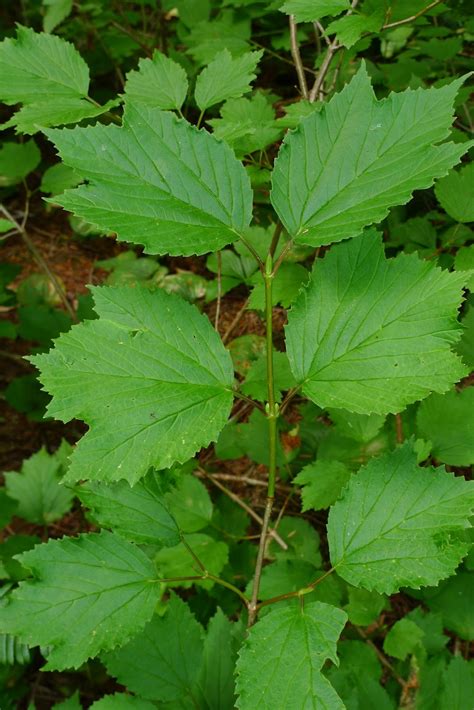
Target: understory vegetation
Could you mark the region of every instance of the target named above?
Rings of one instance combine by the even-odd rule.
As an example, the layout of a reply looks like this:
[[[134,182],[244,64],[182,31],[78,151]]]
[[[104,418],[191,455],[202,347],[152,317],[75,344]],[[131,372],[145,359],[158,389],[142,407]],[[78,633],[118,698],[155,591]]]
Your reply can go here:
[[[474,561],[472,523],[474,508],[474,305],[472,51],[474,24],[469,2],[414,0],[83,0],[26,0],[4,4],[0,18],[0,332],[1,385],[0,710],[47,710],[259,710],[472,710],[474,703]]]

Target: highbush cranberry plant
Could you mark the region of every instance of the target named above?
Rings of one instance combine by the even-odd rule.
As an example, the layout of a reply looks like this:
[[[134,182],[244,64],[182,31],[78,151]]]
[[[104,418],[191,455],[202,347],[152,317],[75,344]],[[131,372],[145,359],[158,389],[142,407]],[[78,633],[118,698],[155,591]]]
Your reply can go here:
[[[331,595],[330,578],[371,600],[401,589],[435,585],[453,573],[470,549],[466,532],[474,502],[473,484],[443,469],[417,465],[424,458],[413,439],[372,460],[353,474],[336,462],[327,464],[335,482],[327,526],[330,566],[303,582],[261,587],[268,542],[278,540],[281,560],[288,560],[288,541],[275,530],[272,512],[280,465],[279,427],[295,396],[366,423],[398,412],[433,393],[443,394],[469,372],[453,347],[462,335],[457,319],[467,272],[449,272],[411,253],[387,259],[378,225],[393,206],[407,204],[414,191],[428,188],[460,161],[470,144],[448,141],[460,79],[438,88],[408,90],[378,101],[363,63],[350,82],[325,105],[317,104],[283,140],[271,173],[274,237],[266,243],[252,225],[253,193],[248,173],[229,145],[183,118],[181,110],[188,88],[184,69],[162,54],[144,61],[125,83],[123,120],[75,128],[51,128],[105,114],[119,101],[100,107],[89,99],[87,65],[68,43],[21,28],[18,39],[3,42],[0,65],[9,69],[0,79],[1,96],[9,104],[24,104],[10,121],[22,132],[40,126],[63,160],[84,182],[53,200],[68,211],[152,255],[192,256],[217,253],[220,260],[230,245],[254,259],[264,293],[266,401],[261,405],[241,389],[229,351],[205,314],[179,296],[135,286],[93,287],[96,319],[83,322],[58,338],[49,352],[31,357],[52,400],[47,413],[65,422],[79,418],[90,428],[73,451],[65,478],[102,530],[40,544],[20,558],[32,575],[14,589],[0,614],[0,629],[44,650],[47,670],[75,668],[99,656],[111,674],[136,695],[136,707],[238,707],[242,710],[345,707],[323,667],[327,660],[337,664],[336,645],[349,616]],[[226,432],[235,397],[254,404],[266,419],[268,488],[256,559],[250,579],[241,584],[225,576],[226,546],[198,532],[202,528],[180,509],[179,495],[193,497],[197,481],[175,489],[172,474],[181,466],[197,469],[196,454]],[[253,52],[235,61],[224,53],[197,78],[194,97],[201,114],[250,82],[260,55]],[[275,350],[272,327],[273,285],[295,249],[301,247],[317,253],[311,274],[291,306],[285,331],[286,355]],[[188,604],[170,588],[223,588],[241,604],[240,622],[231,624],[220,610],[212,620],[205,637]],[[31,84],[24,67],[54,51],[57,62]],[[312,470],[298,474],[305,496],[311,499]],[[159,92],[147,91],[154,71],[167,78]],[[316,551],[300,556],[316,570]],[[288,376],[281,386],[282,357],[287,357]]]

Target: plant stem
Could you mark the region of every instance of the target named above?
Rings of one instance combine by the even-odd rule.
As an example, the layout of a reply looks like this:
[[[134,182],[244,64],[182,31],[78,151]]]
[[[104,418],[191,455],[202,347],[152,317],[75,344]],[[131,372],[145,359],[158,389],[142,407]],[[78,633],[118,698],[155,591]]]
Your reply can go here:
[[[268,391],[268,401],[265,408],[268,423],[269,439],[269,460],[267,497],[259,543],[251,600],[249,606],[248,626],[250,627],[256,620],[258,599],[262,569],[269,526],[272,512],[275,489],[276,469],[277,419],[279,415],[279,409],[275,399],[273,357],[273,327],[272,318],[273,314],[272,297],[272,286],[274,275],[273,259],[270,252],[266,261],[264,275],[265,289],[266,339],[267,383]]]
[[[273,259],[275,254],[279,241],[283,228],[282,222],[278,221],[275,228],[271,243],[269,252]]]
[[[240,589],[228,582],[209,572],[205,566],[194,552],[185,539],[183,533],[180,533],[180,538],[183,545],[196,563],[203,574],[200,576],[194,576],[178,578],[169,578],[166,580],[159,580],[162,581],[201,581],[209,579],[220,585],[229,589],[240,597],[247,607],[249,603],[247,598]]]
[[[401,20],[390,23],[384,24],[380,30],[385,30],[394,28],[414,21],[424,14],[438,5],[443,1],[441,0],[435,0],[427,6],[421,10],[414,14]]]
[[[315,102],[319,94],[322,89],[325,78],[331,64],[334,56],[341,47],[336,38],[328,44],[328,47],[320,69],[317,75],[314,83],[309,93],[309,100],[311,103]],[[351,6],[344,16],[345,17],[350,16],[356,7],[359,1],[360,0],[352,0]]]
[[[262,570],[266,544],[267,535],[270,521],[273,504],[273,497],[267,497],[267,499],[263,521],[260,538],[254,577],[251,600],[248,609],[248,627],[252,626],[255,622],[258,608],[258,597]]]
[[[297,25],[294,15],[290,15],[289,18],[290,40],[291,44],[291,52],[297,75],[301,95],[304,99],[308,99],[308,89],[305,75],[300,53],[297,36]]]
[[[219,321],[221,304],[222,294],[222,257],[221,252],[219,249],[217,252],[217,301],[215,317],[215,330],[219,333]]]
[[[332,568],[307,586],[303,588],[296,591],[286,593],[263,601],[257,605],[257,610],[265,606],[284,600],[297,597],[301,597],[312,592],[316,586],[320,583],[331,574],[335,570]]]

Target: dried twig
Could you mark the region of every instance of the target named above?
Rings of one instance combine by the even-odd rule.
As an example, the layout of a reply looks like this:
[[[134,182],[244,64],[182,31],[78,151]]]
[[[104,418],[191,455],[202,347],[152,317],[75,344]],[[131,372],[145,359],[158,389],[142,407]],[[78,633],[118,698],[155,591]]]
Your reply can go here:
[[[308,89],[304,70],[301,58],[297,36],[297,25],[294,15],[290,15],[289,18],[290,40],[291,44],[291,52],[297,75],[300,92],[304,99],[308,99]]]

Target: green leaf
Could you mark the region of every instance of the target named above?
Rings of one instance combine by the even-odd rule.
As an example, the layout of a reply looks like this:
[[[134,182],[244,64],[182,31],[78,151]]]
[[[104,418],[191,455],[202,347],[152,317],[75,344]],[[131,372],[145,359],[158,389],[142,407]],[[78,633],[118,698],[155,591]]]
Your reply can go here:
[[[343,609],[348,615],[349,621],[353,624],[364,626],[368,626],[376,621],[383,609],[387,607],[387,602],[385,597],[373,591],[349,587],[348,592],[349,602]]]
[[[416,89],[394,94],[381,101],[376,101],[366,69],[363,65],[349,85],[316,112],[303,119],[296,130],[287,134],[279,153],[273,173],[271,200],[286,229],[298,242],[315,247],[358,235],[364,226],[379,222],[387,215],[391,206],[408,202],[414,190],[430,187],[434,178],[443,176],[469,148],[469,144],[439,143],[447,137],[453,116],[453,102],[463,79],[457,80],[439,89]]]
[[[266,365],[266,355],[255,361],[249,368],[245,379],[240,388],[243,393],[259,401],[266,402],[268,395]],[[275,351],[273,354],[274,378],[274,387],[277,401],[281,401],[281,393],[293,387],[296,383],[292,374],[286,353]]]
[[[156,705],[146,700],[124,693],[116,693],[112,695],[107,695],[96,701],[90,706],[90,710],[156,710]]]
[[[338,643],[338,651],[340,663],[339,667],[332,666],[325,672],[328,678],[348,708],[387,710],[394,710],[395,705],[385,689],[380,686],[380,680],[382,673],[382,668],[374,649],[363,642],[345,640]]]
[[[470,245],[465,247],[461,247],[457,252],[455,257],[454,266],[456,271],[467,271],[465,285],[471,292],[474,291],[474,244]]]
[[[328,659],[337,664],[336,647],[337,640],[346,622],[347,616],[341,609],[318,602],[277,609],[273,609],[252,628],[240,652],[237,664],[237,689],[239,697],[237,703],[238,710],[254,710],[259,707],[275,710],[286,710],[290,707],[339,710],[343,710],[344,706],[329,682],[320,672],[324,662]]]
[[[8,496],[4,487],[0,488],[0,529],[5,527],[10,524],[11,519],[16,512],[18,504]]]
[[[302,512],[312,509],[317,510],[327,508],[335,502],[339,496],[342,490],[350,478],[351,474],[350,470],[341,462],[334,460],[319,460],[318,460],[304,467],[293,480],[296,485],[303,486],[301,493],[302,499]]]
[[[44,670],[59,670],[78,667],[89,658],[96,656],[102,650],[111,650],[139,631],[151,616],[158,597],[158,589],[153,565],[141,550],[114,534],[104,531],[99,534],[83,534],[76,538],[48,541],[21,555],[20,562],[33,572],[33,579],[22,582],[10,596],[9,602],[0,614],[0,632],[14,634],[29,645],[51,646]]]
[[[251,83],[256,77],[256,67],[264,52],[260,51],[246,53],[234,59],[227,48],[215,55],[212,61],[202,71],[197,78],[195,90],[195,100],[200,110],[205,111],[210,107],[228,99],[237,98],[251,90]]]
[[[72,10],[73,4],[73,0],[43,0],[43,5],[46,9],[43,19],[43,28],[45,32],[50,33],[62,22],[68,17]]]
[[[407,618],[402,618],[393,625],[384,640],[383,648],[388,655],[401,660],[405,660],[407,656],[413,654],[421,645],[423,640],[424,634],[423,630],[413,621]]]
[[[214,135],[230,144],[238,156],[242,157],[249,153],[264,149],[279,139],[281,135],[281,128],[275,124],[275,112],[267,96],[260,92],[256,92],[253,96],[233,99],[229,99],[220,109],[220,118],[207,120],[207,124],[212,126]]]
[[[201,530],[209,525],[212,519],[213,507],[209,494],[204,484],[191,474],[183,474],[180,478],[175,488],[166,494],[165,499],[170,511],[176,520],[179,527],[184,533],[192,533]]]
[[[317,260],[308,286],[301,293],[290,312],[286,329],[287,350],[292,371],[304,394],[321,407],[344,408],[360,414],[399,412],[408,404],[427,396],[432,391],[443,392],[468,372],[459,358],[448,347],[459,339],[461,332],[456,320],[457,310],[461,302],[463,277],[443,271],[429,262],[420,260],[414,255],[402,254],[393,259],[385,260],[381,238],[374,233],[368,233],[358,238],[333,247],[323,260]]]
[[[233,374],[230,356],[207,319],[192,305],[158,290],[103,287],[92,289],[99,319],[84,322],[59,338],[50,352],[31,358],[41,371],[41,380],[46,390],[54,395],[48,410],[49,415],[65,421],[76,417],[83,418],[91,428],[75,449],[66,480],[96,479],[106,481],[126,479],[132,484],[147,473],[150,466],[160,469],[169,467],[175,462],[183,463],[193,456],[199,448],[215,440],[226,421],[231,407]]]
[[[443,633],[443,623],[441,614],[437,613],[425,612],[421,606],[415,608],[404,618],[414,622],[424,633],[422,640],[423,645],[427,653],[432,655],[439,654],[444,648],[450,638]]]
[[[40,130],[54,126],[58,126],[76,123],[88,118],[92,118],[102,115],[119,104],[119,100],[114,99],[101,106],[80,98],[60,98],[47,101],[42,100],[23,107],[7,122],[0,128],[16,127],[16,133],[34,134]]]
[[[279,10],[289,15],[295,15],[296,22],[312,22],[328,15],[337,15],[350,7],[348,0],[287,0]]]
[[[474,369],[474,307],[470,306],[461,322],[464,329],[461,339],[456,346],[456,350],[466,364],[472,369]]]
[[[40,190],[45,193],[55,195],[60,194],[66,189],[77,186],[81,181],[80,176],[72,169],[62,163],[58,163],[46,169],[43,174],[40,186]]]
[[[308,281],[308,271],[302,266],[298,264],[288,263],[283,263],[278,270],[273,282],[272,293],[272,304],[275,306],[280,304],[287,308],[293,303],[302,287]],[[257,310],[264,310],[265,306],[265,287],[259,271],[252,280],[255,285],[251,293],[248,307]]]
[[[306,520],[295,516],[283,516],[278,526],[278,532],[288,546],[288,550],[283,550],[274,543],[272,545],[272,553],[276,556],[278,560],[298,560],[310,562],[313,566],[318,568],[322,566],[322,558],[319,549],[320,543],[320,539],[319,535],[312,525]]]
[[[19,26],[16,39],[6,38],[0,45],[0,100],[9,105],[20,103],[31,104],[45,100],[46,95],[49,100],[79,98],[87,96],[89,84],[89,72],[86,64],[72,44],[56,36],[43,33],[35,33],[32,29]]]
[[[451,659],[447,670],[443,673],[442,684],[442,691],[438,698],[440,708],[449,708],[451,710],[471,710],[472,706],[472,700],[474,696],[474,664],[471,659],[469,662],[460,656],[456,656]]]
[[[468,551],[468,545],[461,537],[462,530],[469,527],[469,516],[474,505],[474,484],[441,469],[418,467],[412,444],[408,442],[396,450],[372,460],[351,479],[341,498],[330,510],[328,525],[328,535],[331,563],[341,577],[351,584],[384,593],[393,593],[403,586],[418,588],[422,585],[435,584],[451,574]]]
[[[21,472],[5,472],[5,485],[8,496],[18,502],[17,515],[32,523],[47,524],[60,518],[71,509],[74,492],[59,482],[68,467],[63,464],[73,449],[67,442],[63,441],[59,451],[50,456],[44,447],[28,459],[23,461]]]
[[[66,193],[54,201],[104,230],[117,232],[119,239],[144,245],[147,253],[182,255],[200,254],[217,250],[238,238],[239,234],[250,223],[252,196],[249,179],[242,164],[238,162],[230,148],[203,130],[199,131],[184,120],[178,119],[172,114],[138,103],[128,103],[125,108],[123,127],[97,125],[93,127],[70,130],[50,130],[46,133],[55,143],[64,162],[78,172],[88,183]]]
[[[435,193],[438,200],[443,208],[452,218],[461,223],[474,221],[474,206],[473,195],[474,173],[474,163],[470,163],[456,171],[454,169],[445,177],[437,182],[435,186]]]
[[[79,691],[76,691],[75,693],[63,701],[55,704],[52,708],[52,710],[82,710],[82,706],[80,702],[79,695]]]
[[[5,234],[5,233],[10,231],[15,228],[15,224],[11,220],[3,218],[0,218],[0,234]],[[2,292],[1,296],[2,298],[4,294]],[[2,291],[3,289],[3,282],[2,284]]]
[[[109,673],[125,686],[145,699],[167,702],[179,699],[188,694],[198,679],[203,655],[203,629],[195,619],[186,603],[173,594],[163,617],[155,615],[145,628],[127,644],[121,648],[102,657]]]
[[[155,555],[155,562],[161,578],[168,578],[198,576],[203,573],[197,567],[196,563],[183,543],[174,547],[164,548]],[[208,571],[214,575],[219,575],[228,561],[228,547],[225,543],[215,540],[208,535],[200,533],[186,535],[186,541],[197,557]],[[169,586],[188,588],[192,586],[192,581],[179,581],[169,582]],[[198,584],[209,591],[214,585],[213,579],[209,579]]]
[[[155,473],[151,473],[131,487],[125,480],[114,484],[105,484],[101,482],[88,482],[77,487],[76,492],[85,507],[90,510],[93,518],[100,525],[111,529],[125,538],[134,542],[173,546],[178,544],[180,540],[179,531],[176,522],[163,501],[163,493]]]
[[[426,602],[427,606],[433,611],[441,614],[443,621],[443,626],[456,634],[461,638],[470,641],[474,640],[474,607],[472,603],[472,593],[474,581],[474,573],[462,571],[439,585],[438,589],[433,590],[432,594],[427,595]]]
[[[0,188],[21,183],[32,171],[36,169],[41,161],[41,154],[34,140],[30,140],[24,143],[8,142],[3,143],[0,149]]]
[[[432,455],[440,462],[455,466],[468,466],[474,463],[474,388],[468,387],[459,392],[454,390],[443,395],[433,394],[420,405],[417,415],[417,426],[420,436],[432,442]]]
[[[216,614],[210,620],[204,644],[203,662],[199,679],[199,686],[204,702],[204,707],[214,710],[226,710],[235,706],[235,692],[234,671],[236,656],[234,645],[232,624],[218,607]]]
[[[332,22],[326,27],[326,34],[336,34],[338,42],[347,48],[351,48],[361,37],[365,32],[379,32],[384,20],[384,13],[378,10],[369,15],[359,14],[354,14],[343,17]]]
[[[151,108],[180,110],[185,100],[188,89],[188,82],[185,70],[177,63],[157,50],[155,50],[151,59],[139,59],[138,69],[130,72],[126,75],[125,95],[128,100],[141,102]]]

